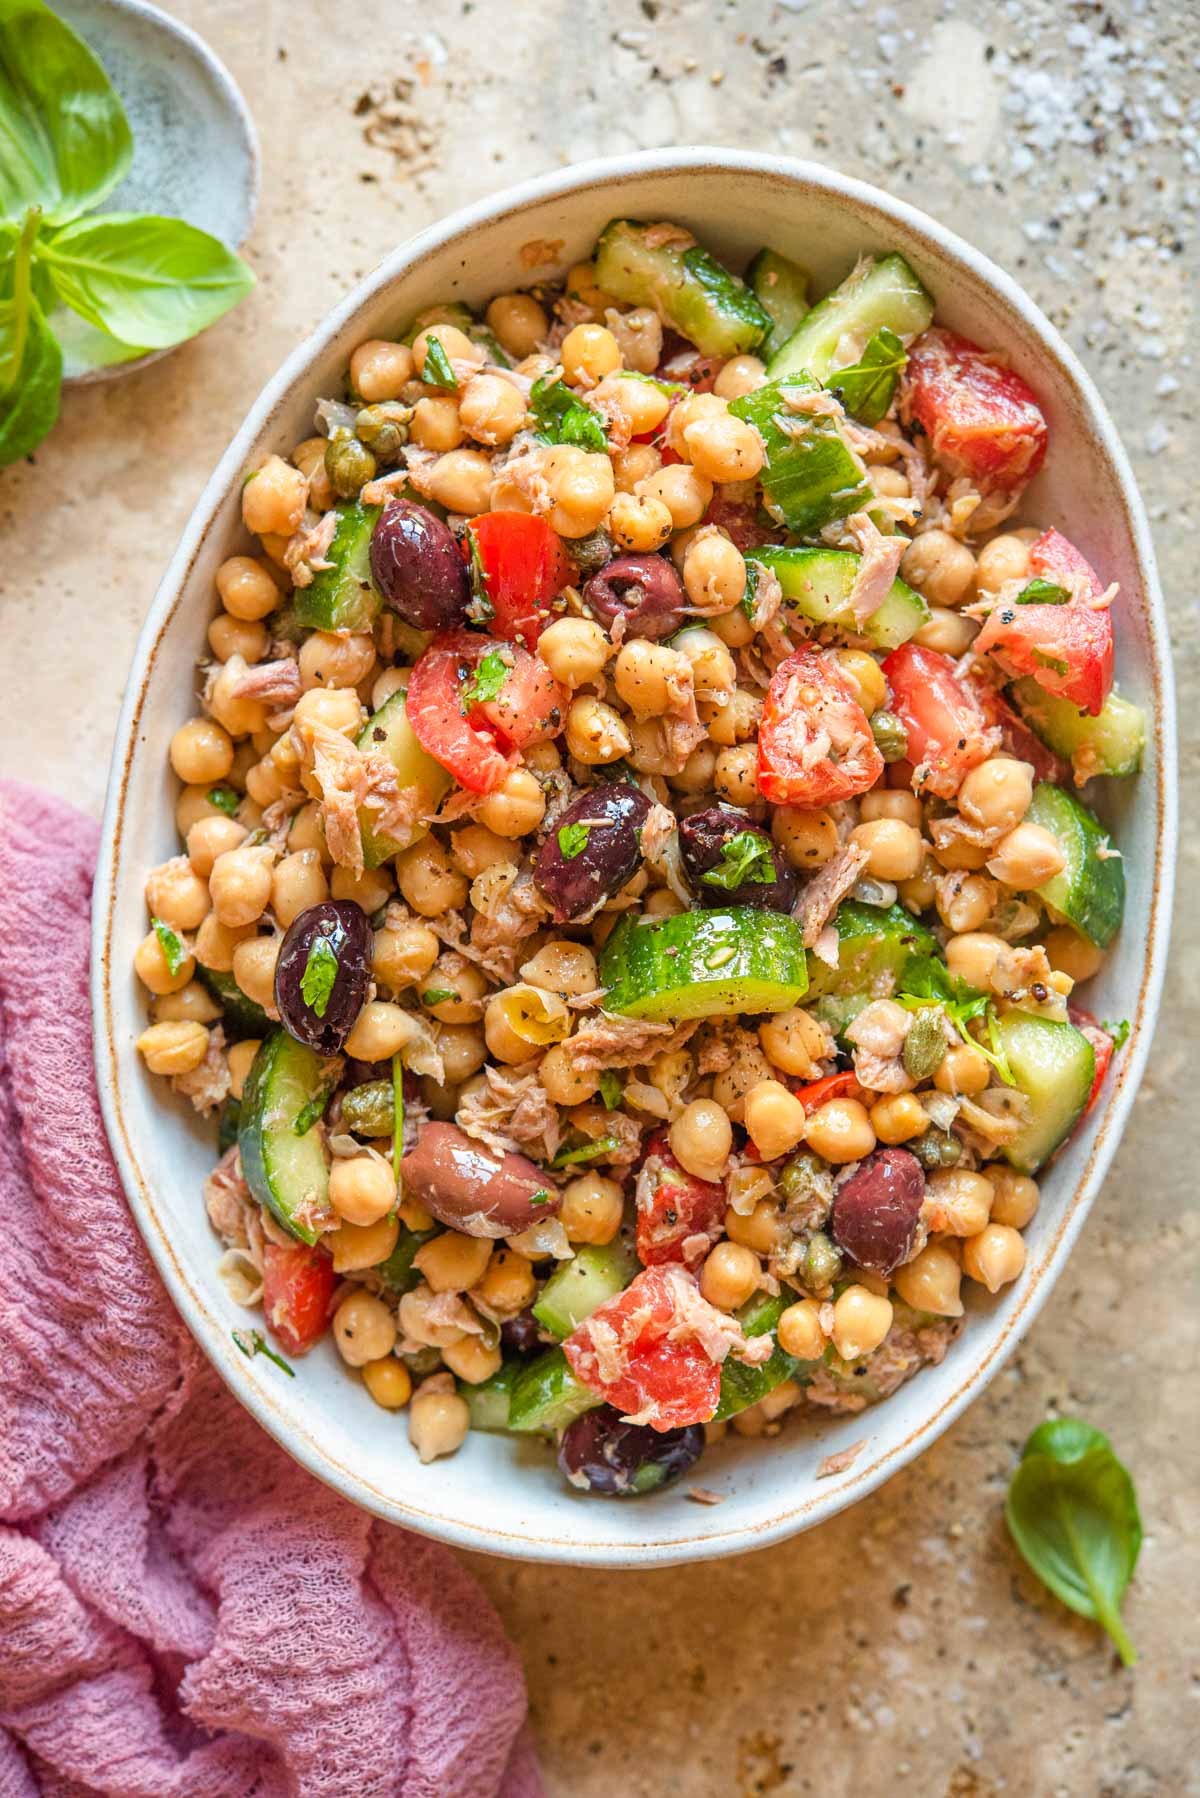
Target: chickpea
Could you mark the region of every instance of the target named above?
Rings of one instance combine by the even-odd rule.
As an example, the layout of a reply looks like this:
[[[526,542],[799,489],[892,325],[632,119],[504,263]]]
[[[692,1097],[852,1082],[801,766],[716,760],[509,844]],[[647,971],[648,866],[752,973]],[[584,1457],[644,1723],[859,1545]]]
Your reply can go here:
[[[651,552],[660,548],[670,536],[673,528],[673,520],[666,506],[659,500],[618,491],[614,498],[607,522],[610,533],[620,548],[632,552]]]
[[[502,1361],[502,1353],[498,1344],[488,1347],[480,1336],[466,1336],[460,1343],[450,1345],[443,1349],[442,1356],[445,1365],[462,1380],[469,1384],[480,1384],[498,1371]]]
[[[1077,983],[1090,979],[1104,963],[1104,950],[1081,936],[1068,925],[1054,926],[1047,932],[1043,943],[1052,969],[1066,974]]]
[[[246,775],[246,785],[249,799],[259,807],[263,809],[279,800],[283,794],[285,782],[270,756],[251,766]]]
[[[890,1146],[902,1144],[922,1135],[929,1128],[930,1118],[917,1098],[911,1092],[882,1096],[870,1109],[869,1118],[878,1140]]]
[[[850,836],[850,842],[860,845],[867,853],[866,872],[876,880],[897,881],[913,878],[923,863],[924,847],[919,831],[896,818],[881,818],[855,827]]]
[[[901,565],[902,578],[910,585],[918,589],[931,604],[940,607],[953,607],[962,603],[973,590],[976,570],[975,557],[965,545],[943,530],[933,528],[918,535],[906,550]]]
[[[1004,756],[994,756],[971,770],[964,779],[957,798],[959,812],[972,822],[989,829],[1011,830],[1024,818],[1032,799],[1033,769],[1029,764]]]
[[[900,470],[893,467],[881,465],[869,468],[868,473],[871,485],[877,495],[882,498],[908,498],[911,493],[909,480]]]
[[[1019,1230],[1026,1228],[1036,1214],[1040,1203],[1040,1188],[1032,1178],[1000,1164],[995,1164],[988,1167],[988,1176],[992,1184],[994,1194],[989,1222]]]
[[[216,858],[209,879],[213,908],[220,922],[234,928],[256,923],[271,900],[274,851],[266,845],[254,848],[241,847],[225,852]]]
[[[662,465],[661,454],[650,444],[635,443],[630,444],[627,449],[617,452],[612,458],[616,490],[620,492],[635,493],[641,483],[657,473]]]
[[[935,860],[942,868],[954,871],[977,871],[985,866],[989,852],[987,848],[962,840],[952,840],[946,844],[931,851]]]
[[[977,559],[976,578],[977,590],[981,593],[994,593],[1010,581],[1027,582],[1031,573],[1028,546],[1018,534],[1007,532],[994,538],[980,549]]]
[[[565,279],[565,289],[568,296],[583,305],[590,307],[593,312],[602,315],[617,305],[614,298],[597,287],[594,264],[585,261],[572,266]]]
[[[285,930],[301,912],[329,898],[329,887],[317,853],[311,849],[290,854],[275,865],[271,880],[271,906],[280,927]]]
[[[414,375],[414,359],[412,351],[405,345],[384,340],[366,340],[356,348],[350,359],[350,381],[354,392],[369,403],[399,400]]]
[[[593,323],[583,323],[572,328],[563,340],[560,351],[564,380],[572,386],[592,387],[605,377],[620,369],[622,362],[621,350],[616,338],[606,327]]]
[[[196,929],[210,908],[208,888],[205,881],[197,875],[186,856],[178,856],[152,870],[146,879],[145,890],[146,903],[151,914],[177,933]]]
[[[682,429],[683,451],[698,476],[713,482],[726,483],[754,480],[765,462],[765,450],[761,439],[753,426],[727,413],[723,416],[704,416],[687,423]]]
[[[606,453],[584,451],[574,446],[562,445],[546,451],[542,469],[553,502],[546,520],[559,535],[571,539],[587,536],[601,525],[612,504],[615,491],[612,466]]]
[[[716,751],[711,742],[702,742],[688,757],[680,771],[670,777],[670,786],[680,792],[690,795],[706,794],[711,790],[715,773]]]
[[[771,1160],[791,1150],[804,1138],[808,1116],[803,1105],[782,1083],[774,1079],[768,1079],[755,1086],[746,1094],[744,1112],[745,1127],[764,1160]]]
[[[980,627],[975,620],[947,608],[933,606],[930,610],[930,618],[915,632],[912,642],[954,658],[963,655],[972,643]]]
[[[662,467],[636,484],[635,493],[661,501],[670,513],[676,531],[699,523],[712,499],[712,482],[685,463]]]
[[[859,703],[869,717],[885,705],[887,697],[886,681],[879,664],[866,650],[843,648],[836,652],[837,660],[842,671],[849,679]]]
[[[747,743],[721,750],[717,757],[714,772],[714,787],[717,794],[734,806],[747,807],[756,803],[760,797],[757,782],[757,744]]]
[[[395,1318],[382,1300],[363,1290],[354,1290],[342,1300],[333,1316],[333,1332],[335,1343],[344,1361],[350,1366],[359,1367],[390,1354],[396,1342],[397,1332]]]
[[[964,871],[951,871],[939,880],[936,891],[937,910],[945,926],[956,935],[976,931],[990,916],[996,902],[997,890],[994,882],[981,874]]]
[[[544,944],[520,969],[521,977],[527,982],[563,996],[577,997],[594,991],[600,982],[594,952],[586,945],[563,940],[553,940]]]
[[[224,661],[237,654],[248,665],[256,663],[265,655],[269,640],[267,630],[261,622],[244,621],[223,612],[211,621],[207,634],[210,647],[217,660]]]
[[[302,686],[306,691],[315,687],[344,688],[357,687],[371,673],[376,661],[375,644],[370,632],[342,634],[313,631],[301,645],[298,660]]]
[[[745,1113],[745,1104],[748,1093],[756,1086],[772,1079],[771,1068],[756,1039],[748,1035],[735,1039],[731,1049],[730,1067],[716,1074],[713,1083],[713,1098],[723,1107],[734,1122],[743,1122]]]
[[[194,949],[196,961],[213,972],[231,972],[233,968],[233,957],[237,947],[254,935],[254,925],[232,928],[220,922],[215,912],[210,912],[201,925],[196,935]]]
[[[426,977],[438,957],[440,946],[435,934],[425,926],[416,923],[383,927],[374,933],[372,973],[377,982],[395,991]]]
[[[824,1353],[825,1339],[820,1323],[820,1308],[814,1300],[804,1299],[788,1306],[779,1317],[777,1331],[778,1343],[785,1353],[801,1360],[819,1360]]]
[[[473,516],[490,510],[491,462],[483,450],[455,449],[440,456],[428,473],[427,490],[430,496],[450,512],[468,516]]]
[[[185,840],[194,824],[206,818],[225,815],[209,800],[210,785],[185,785],[178,795],[175,807],[175,818],[178,834]]]
[[[661,717],[670,707],[673,696],[691,678],[687,660],[674,650],[643,638],[634,638],[622,645],[614,665],[613,678],[618,697],[640,718]]]
[[[203,880],[207,878],[217,857],[228,850],[236,848],[244,841],[247,833],[244,827],[233,818],[215,812],[209,816],[199,819],[191,826],[186,837],[188,860],[195,874]]]
[[[301,472],[273,453],[246,482],[242,490],[242,515],[247,528],[255,534],[289,536],[298,530],[303,522],[307,492],[307,481]],[[233,610],[226,595],[221,594],[227,610]]]
[[[994,1196],[993,1184],[985,1175],[966,1169],[954,1167],[936,1170],[928,1177],[926,1198],[929,1227],[936,1234],[963,1237],[974,1236],[988,1223]]]
[[[447,1386],[439,1386],[434,1383],[449,1376],[434,1376],[434,1380],[426,1380],[418,1389],[409,1406],[409,1436],[422,1464],[427,1464],[440,1457],[455,1453],[466,1439],[470,1422],[470,1414],[466,1402]]]
[[[771,831],[774,840],[791,866],[802,871],[814,871],[829,861],[838,850],[839,842],[837,827],[829,810],[805,811],[787,805],[772,808]]]
[[[362,1365],[363,1383],[374,1402],[385,1410],[401,1410],[411,1398],[412,1382],[408,1370],[394,1355],[390,1354]]]
[[[483,1024],[485,1041],[490,1052],[498,1061],[511,1066],[521,1065],[536,1058],[540,1051],[541,1045],[522,1036],[514,1027],[504,1000],[500,995],[495,995],[484,1008]]]
[[[538,641],[538,654],[557,679],[572,689],[599,677],[612,651],[611,645],[598,624],[593,621],[580,618],[561,618],[547,626]]]
[[[420,1027],[414,1017],[398,1005],[380,1000],[370,1000],[364,1004],[345,1042],[345,1054],[361,1060],[371,1062],[384,1060],[401,1051],[418,1035]]]
[[[657,315],[650,307],[637,307],[623,313],[611,308],[606,309],[606,320],[621,349],[624,368],[645,374],[653,374],[662,360],[663,328]]]
[[[732,1145],[732,1132],[729,1117],[719,1103],[711,1099],[697,1098],[687,1105],[671,1126],[669,1136],[671,1150],[686,1172],[706,1181],[719,1181],[724,1175]]]
[[[418,1269],[433,1292],[463,1292],[477,1285],[484,1275],[492,1253],[492,1243],[490,1239],[468,1236],[449,1228],[421,1247],[414,1256],[413,1265]]]
[[[768,1017],[758,1028],[758,1036],[764,1052],[773,1065],[784,1072],[808,1081],[818,1077],[820,1070],[819,1064],[831,1051],[828,1033],[818,1021],[802,1008],[795,1007]]]
[[[206,703],[214,719],[234,738],[252,736],[266,731],[266,708],[263,702],[237,691],[245,672],[245,666],[236,656],[222,666],[208,695]]]
[[[389,1213],[371,1224],[363,1225],[342,1221],[336,1229],[324,1236],[323,1241],[331,1253],[334,1271],[340,1274],[365,1270],[377,1266],[391,1255],[398,1241],[400,1224],[396,1215]]]
[[[893,1306],[885,1296],[880,1296],[861,1284],[852,1284],[843,1291],[834,1303],[833,1334],[834,1347],[843,1360],[852,1361],[868,1355],[880,1346],[890,1330],[893,1318]]]
[[[471,378],[461,396],[458,409],[461,423],[468,436],[483,444],[497,446],[508,444],[524,424],[527,410],[524,398],[514,383],[501,375],[484,373]]]
[[[362,708],[356,692],[350,689],[337,689],[313,688],[301,695],[293,714],[293,726],[306,738],[314,727],[320,726],[344,735],[351,736],[357,734],[362,722]]]
[[[245,1082],[258,1050],[261,1046],[261,1039],[244,1039],[230,1046],[227,1053],[227,1059],[230,1078],[230,1096],[239,1102],[243,1096]]]
[[[552,1102],[559,1105],[572,1105],[582,1103],[593,1097],[599,1089],[599,1073],[577,1070],[561,1043],[548,1048],[538,1069],[539,1080]]]
[[[1044,826],[1025,821],[1008,832],[999,842],[986,864],[989,872],[1006,885],[1020,891],[1034,890],[1061,873],[1066,864],[1066,857],[1057,839]]]
[[[729,650],[713,631],[703,627],[690,627],[676,639],[675,647],[691,666],[694,688],[698,701],[725,703],[735,690],[736,666]]]
[[[221,1008],[204,985],[194,979],[176,991],[156,997],[151,1009],[153,1022],[174,1021],[186,1021],[207,1024],[215,1022],[222,1016]]]
[[[511,840],[498,835],[481,824],[475,823],[464,826],[452,838],[451,859],[456,868],[472,880],[494,866],[501,865],[516,866],[520,859],[520,851]]]
[[[942,1242],[931,1242],[912,1260],[895,1269],[891,1277],[892,1283],[902,1300],[917,1310],[928,1311],[940,1316],[958,1317],[964,1313],[960,1293],[962,1271],[956,1253]]]
[[[209,1033],[200,1023],[180,1019],[151,1024],[138,1038],[135,1046],[144,1059],[149,1072],[162,1076],[172,1076],[191,1072],[204,1061],[209,1045]]]
[[[170,740],[169,757],[172,767],[181,780],[196,786],[223,781],[230,771],[233,760],[233,744],[227,731],[211,719],[198,717],[181,726]]]
[[[827,1101],[809,1116],[805,1135],[808,1145],[825,1160],[838,1164],[862,1159],[875,1148],[875,1134],[867,1109],[858,1101],[847,1097]]]
[[[946,1094],[974,1096],[987,1088],[990,1078],[990,1064],[978,1049],[964,1043],[949,1048],[934,1074],[933,1083],[936,1089]]]
[[[281,595],[276,581],[265,562],[249,556],[239,555],[226,559],[217,569],[215,583],[227,615],[239,623],[255,623],[265,618],[279,606]]]
[[[763,708],[762,700],[744,689],[738,688],[733,693],[726,704],[720,706],[708,726],[710,738],[713,742],[726,747],[756,739]]]
[[[444,1063],[447,1085],[459,1084],[478,1071],[487,1058],[487,1049],[481,1027],[473,1025],[443,1025],[438,1030],[438,1046]]]
[[[602,414],[613,413],[623,435],[626,431],[636,438],[657,429],[666,417],[670,407],[670,397],[653,383],[634,380],[618,373],[605,378],[592,396]]]
[[[928,851],[923,858],[922,865],[916,876],[897,885],[899,898],[909,911],[917,915],[927,910],[934,904],[938,889],[936,883],[939,876],[939,865]]]
[[[764,385],[766,378],[765,364],[756,356],[749,354],[742,354],[730,358],[718,372],[714,385],[714,393],[727,401],[742,397]]]
[[[734,1311],[756,1292],[762,1279],[762,1268],[757,1255],[740,1242],[720,1242],[708,1254],[700,1271],[700,1290],[711,1305],[715,1305],[718,1311]]]
[[[476,1289],[479,1299],[491,1312],[506,1316],[516,1315],[531,1303],[536,1289],[535,1275],[529,1262],[515,1251],[501,1245],[495,1247],[484,1274]]]
[[[191,981],[195,972],[195,957],[186,953],[173,974],[170,969],[165,952],[157,933],[152,929],[141,942],[134,954],[133,965],[137,977],[152,994],[163,996],[177,993]]]
[[[550,327],[549,318],[540,304],[529,294],[515,293],[496,297],[489,305],[485,314],[486,323],[505,351],[515,360],[520,360],[536,351],[547,339]]]
[[[469,891],[466,879],[452,867],[447,852],[436,838],[427,835],[395,859],[397,881],[401,894],[411,909],[426,917],[441,917],[449,910],[461,908],[465,904]]]
[[[386,1162],[374,1155],[363,1154],[334,1160],[329,1177],[329,1196],[334,1209],[342,1219],[352,1224],[369,1225],[378,1223],[393,1208],[396,1198],[396,1186],[392,1171]]]
[[[443,961],[435,962],[429,976],[429,984],[421,996],[421,1002],[427,1012],[441,1024],[472,1024],[483,1011],[483,999],[488,990],[486,978],[479,968],[455,954],[448,965]],[[429,1004],[429,993],[438,991],[452,993],[455,997]]]
[[[915,794],[908,790],[877,787],[863,794],[859,802],[861,819],[866,823],[885,818],[900,820],[918,831],[922,823],[922,807]]]
[[[949,972],[980,991],[991,991],[991,976],[999,956],[1005,953],[1007,947],[1001,938],[984,932],[970,932],[948,939],[945,950],[946,961]]]
[[[369,916],[379,911],[393,894],[393,888],[388,867],[384,865],[376,869],[364,868],[363,873],[357,874],[347,867],[335,866],[330,877],[329,888],[332,898],[339,901],[353,901]]]
[[[1001,1224],[990,1224],[974,1236],[968,1237],[963,1244],[963,1271],[971,1278],[984,1285],[990,1293],[995,1293],[1018,1277],[1025,1266],[1026,1251],[1023,1239],[1017,1230]]]
[[[619,713],[607,703],[589,696],[574,699],[568,712],[565,732],[568,749],[578,760],[588,765],[604,765],[627,755],[631,747],[630,734]]]
[[[475,809],[482,824],[503,838],[517,838],[535,830],[542,820],[546,807],[545,795],[534,775],[522,766],[510,771],[500,786],[488,795]]]
[[[739,604],[746,590],[747,571],[744,557],[732,541],[718,532],[698,536],[689,546],[684,558],[683,579],[690,602],[702,612],[724,613]]]
[[[743,1215],[730,1208],[725,1212],[724,1223],[725,1231],[730,1240],[743,1245],[762,1255],[768,1254],[780,1244],[780,1218],[776,1206],[767,1198],[757,1202],[749,1214]]]
[[[559,1217],[568,1238],[573,1243],[603,1245],[613,1240],[621,1225],[624,1210],[622,1190],[618,1181],[594,1172],[588,1172],[570,1181],[564,1189]]]
[[[411,441],[418,447],[443,454],[459,448],[464,442],[465,434],[457,398],[449,395],[425,395],[415,403],[409,429]]]
[[[274,976],[282,939],[274,936],[247,935],[246,939],[233,946],[231,953],[231,971],[239,990],[274,1017]]]

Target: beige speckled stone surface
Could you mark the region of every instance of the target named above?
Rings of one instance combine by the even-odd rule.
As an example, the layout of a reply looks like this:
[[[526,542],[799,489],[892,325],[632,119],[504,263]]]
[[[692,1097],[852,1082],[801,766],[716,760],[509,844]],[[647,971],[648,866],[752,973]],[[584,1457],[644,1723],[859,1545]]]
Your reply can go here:
[[[172,9],[207,36],[243,84],[264,137],[265,194],[249,254],[261,281],[256,296],[206,337],[125,382],[68,396],[61,425],[33,463],[0,474],[0,624],[6,702],[0,710],[0,767],[48,782],[95,812],[129,653],[157,578],[207,472],[257,389],[288,348],[385,249],[440,212],[549,165],[638,145],[708,141],[806,153],[888,186],[945,220],[1018,274],[1085,356],[1121,426],[1151,507],[1176,636],[1188,815],[1195,816],[1200,665],[1197,654],[1194,366],[1198,98],[1193,10],[1164,0],[1059,6],[1036,0],[954,10],[925,0],[887,6],[830,0],[531,0],[402,8],[377,0],[336,9],[323,0],[177,0]],[[539,1569],[468,1557],[521,1644],[550,1793],[559,1798],[780,1794],[1160,1798],[1200,1791],[1197,1329],[1196,1104],[1200,970],[1193,883],[1200,871],[1192,841],[1184,850],[1175,958],[1156,1050],[1129,1133],[1068,1273],[1020,1352],[986,1395],[928,1455],[855,1510],[797,1541],[739,1561],[643,1576]],[[1019,1443],[1052,1407],[1077,1412],[1109,1431],[1137,1477],[1148,1538],[1125,1612],[1143,1662],[1123,1673],[1101,1636],[1052,1602],[1022,1569],[1004,1535],[1001,1501]]]

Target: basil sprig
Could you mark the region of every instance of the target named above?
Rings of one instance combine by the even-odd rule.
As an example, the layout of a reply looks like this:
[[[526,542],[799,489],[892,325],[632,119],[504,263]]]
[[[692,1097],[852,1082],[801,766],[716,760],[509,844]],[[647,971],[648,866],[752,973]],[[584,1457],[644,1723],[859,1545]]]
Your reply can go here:
[[[703,883],[733,891],[745,884],[774,884],[777,878],[770,841],[760,832],[747,830],[730,835],[722,844],[720,862],[700,876]]]
[[[1138,1656],[1120,1618],[1120,1603],[1136,1566],[1143,1537],[1133,1480],[1102,1433],[1079,1419],[1062,1418],[1044,1422],[1027,1440],[1009,1489],[1005,1510],[1006,1521],[1018,1549],[1035,1574],[1070,1609],[1101,1624],[1114,1643],[1124,1665],[1133,1666]]]
[[[117,361],[180,343],[211,324],[249,292],[254,278],[239,257],[210,235],[179,219],[114,212],[87,218],[124,178],[132,160],[134,140],[121,102],[92,50],[39,0],[0,0],[0,466],[25,457],[43,440],[58,418],[63,360],[49,317],[63,304],[117,344]]]
[[[890,406],[898,378],[907,361],[903,343],[897,334],[885,326],[873,335],[865,347],[858,363],[838,370],[828,378],[827,387],[839,396],[846,411],[860,423],[869,427],[876,425],[885,417]]]
[[[563,381],[544,374],[535,381],[531,390],[530,407],[538,440],[547,444],[571,444],[593,452],[606,452],[608,447],[607,435],[600,417],[573,394]]]

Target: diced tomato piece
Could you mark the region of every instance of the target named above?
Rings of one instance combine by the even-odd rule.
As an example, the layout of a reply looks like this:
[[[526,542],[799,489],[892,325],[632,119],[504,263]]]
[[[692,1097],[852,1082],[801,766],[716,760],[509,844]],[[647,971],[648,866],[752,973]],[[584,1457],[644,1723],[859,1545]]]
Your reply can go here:
[[[702,520],[702,524],[715,526],[726,533],[742,552],[765,543],[783,543],[786,533],[771,522],[755,503],[730,500],[718,488]]]
[[[666,1131],[658,1131],[649,1139],[637,1186],[637,1254],[645,1267],[676,1261],[694,1267],[722,1234],[726,1197],[724,1183],[703,1181],[685,1172],[671,1152]]]
[[[1054,582],[1074,592],[1083,584],[1082,597],[1091,596],[1098,597],[1103,590],[1099,577],[1091,565],[1073,543],[1052,527],[1044,532],[1029,548],[1029,563],[1032,576]]]
[[[1092,1044],[1095,1058],[1095,1069],[1093,1081],[1082,1116],[1086,1117],[1096,1104],[1115,1050],[1115,1039],[1098,1022],[1090,1011],[1080,1006],[1068,1004],[1069,1019]]]
[[[623,1292],[597,1309],[562,1345],[574,1375],[622,1413],[661,1431],[706,1421],[714,1415],[720,1395],[720,1365],[709,1355],[689,1321],[711,1319],[719,1331],[724,1319],[700,1295],[694,1278],[677,1267],[652,1267],[639,1274]]]
[[[926,789],[943,798],[953,798],[967,773],[988,756],[996,740],[973,688],[959,679],[951,657],[907,642],[889,654],[881,666],[893,694],[892,708],[900,718],[908,735],[909,759],[914,765],[913,784],[917,790]]]
[[[1064,698],[1095,716],[1100,713],[1113,684],[1114,646],[1112,622],[1109,610],[1074,601],[1068,604],[1000,604],[990,613],[972,647],[978,653],[990,652],[1000,667],[1013,678],[1031,675],[1048,693]]]
[[[793,1089],[807,1112],[811,1113],[832,1099],[857,1095],[860,1089],[856,1075],[848,1070],[826,1076]]]
[[[573,566],[563,542],[542,518],[514,511],[496,511],[470,520],[465,548],[492,609],[491,632],[498,637],[521,640],[532,650],[549,617],[549,604],[572,578]]]
[[[519,748],[552,736],[560,727],[570,697],[544,664],[521,645],[463,630],[440,633],[417,661],[409,680],[406,704],[407,717],[420,744],[470,792],[489,793],[499,786],[516,762]],[[496,697],[463,706],[464,695],[486,656],[498,654],[508,669]]]
[[[967,475],[982,494],[997,490],[1012,494],[1019,492],[1040,468],[1047,450],[1047,424],[1036,397],[1022,378],[994,360],[984,349],[959,335],[934,326],[909,348],[904,380],[904,405],[928,435],[935,456],[954,476]]]
[[[971,684],[989,724],[999,730],[1002,747],[1007,754],[1032,766],[1037,780],[1070,787],[1072,776],[1070,765],[1035,734],[1001,694],[982,680]]]
[[[285,1248],[269,1241],[264,1244],[263,1284],[263,1308],[268,1329],[284,1351],[293,1355],[302,1355],[312,1348],[324,1333],[328,1322],[328,1310],[336,1282],[331,1258],[323,1249],[300,1244]]]
[[[759,727],[757,781],[760,792],[772,803],[815,809],[851,797],[874,786],[885,765],[851,683],[831,653],[804,645],[781,663],[771,678]],[[823,754],[817,745],[826,743]]]

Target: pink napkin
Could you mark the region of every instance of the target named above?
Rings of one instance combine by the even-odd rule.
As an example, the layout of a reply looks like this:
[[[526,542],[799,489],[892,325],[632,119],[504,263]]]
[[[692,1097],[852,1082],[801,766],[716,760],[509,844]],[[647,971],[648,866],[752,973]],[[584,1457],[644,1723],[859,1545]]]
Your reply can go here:
[[[94,1090],[87,986],[88,914],[97,832],[91,821],[32,789],[4,783],[0,800],[0,1798],[347,1798],[538,1798],[542,1790],[525,1724],[526,1696],[517,1656],[485,1598],[448,1551],[360,1513],[294,1466],[220,1384],[174,1312],[131,1220],[107,1146]]]

